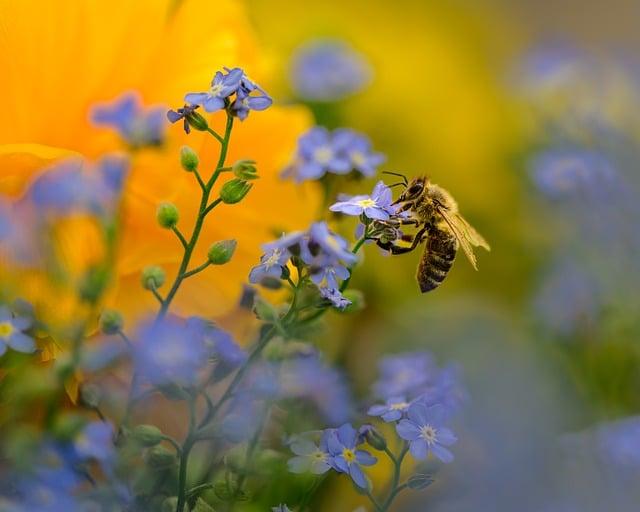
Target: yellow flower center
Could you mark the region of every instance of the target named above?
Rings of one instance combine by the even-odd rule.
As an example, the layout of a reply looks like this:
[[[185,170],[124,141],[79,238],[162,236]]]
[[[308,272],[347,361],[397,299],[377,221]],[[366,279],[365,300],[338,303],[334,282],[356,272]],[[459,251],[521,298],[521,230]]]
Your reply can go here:
[[[273,251],[273,252],[267,259],[264,263],[267,268],[270,268],[278,264],[279,259],[282,253],[282,251],[277,249]]]
[[[221,84],[215,84],[211,86],[209,90],[209,94],[212,96],[218,96],[221,92],[223,88],[223,85]]]
[[[319,163],[324,165],[329,163],[333,157],[333,150],[328,146],[320,146],[314,151],[313,156],[315,160]]]
[[[366,158],[364,154],[359,151],[355,151],[350,154],[351,159],[353,163],[356,167],[361,167],[365,165],[366,163]]]
[[[325,453],[319,450],[317,451],[316,451],[312,454],[312,458],[316,459],[319,462],[323,462],[326,460],[327,456]]]
[[[357,205],[364,208],[376,206],[376,202],[372,199],[371,198],[368,198],[357,201]]]
[[[14,332],[14,328],[13,325],[9,322],[4,322],[0,323],[0,338],[7,338]]]
[[[354,451],[350,449],[346,448],[344,448],[342,454],[347,463],[351,463],[355,461],[356,457]]]
[[[437,438],[437,430],[430,425],[425,425],[420,428],[420,434],[422,438],[430,444],[434,443]]]
[[[397,402],[399,403],[395,403],[391,404],[390,408],[393,410],[402,410],[406,409],[409,405],[408,403],[404,402]]]

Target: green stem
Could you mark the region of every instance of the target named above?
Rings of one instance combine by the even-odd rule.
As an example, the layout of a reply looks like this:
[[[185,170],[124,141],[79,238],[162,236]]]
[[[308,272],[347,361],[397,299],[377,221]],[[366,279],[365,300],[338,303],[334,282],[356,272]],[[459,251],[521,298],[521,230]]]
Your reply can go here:
[[[377,512],[381,512],[387,509],[383,509],[372,494],[371,495],[371,491],[367,488],[366,493],[366,494],[369,499]]]
[[[184,279],[185,279],[194,275],[204,270],[209,266],[210,266],[211,262],[207,260],[207,261],[202,264],[199,266],[189,271],[184,274]]]
[[[208,127],[207,130],[210,134],[216,138],[220,144],[224,145],[224,139],[216,132],[212,129]]]
[[[189,402],[189,430],[180,452],[180,461],[178,479],[178,499],[176,507],[176,512],[183,512],[186,501],[186,491],[188,460],[190,452],[196,442],[195,433],[196,416],[195,411],[195,402],[196,398],[194,396]]]
[[[172,230],[176,235],[185,249],[187,248],[188,244],[185,238],[176,226],[172,226],[171,228]]]
[[[233,125],[233,117],[227,113],[227,120],[224,138],[220,138],[220,136],[211,129],[207,130],[215,137],[218,138],[221,144],[220,154],[216,168],[210,179],[206,184],[202,192],[198,215],[190,238],[187,244],[178,273],[166,297],[162,303],[157,316],[158,319],[164,318],[174,298],[184,279],[194,250],[198,241],[206,215],[210,211],[209,200],[212,188],[219,176],[224,166],[228,149],[230,136]],[[216,204],[215,200],[212,204]]]
[[[396,458],[387,448],[385,451],[392,461],[394,465],[394,470],[391,488],[389,495],[380,509],[383,512],[387,511],[395,498],[403,489],[407,487],[406,484],[400,485],[399,484],[402,463],[409,449],[408,443],[404,442],[400,453]]]

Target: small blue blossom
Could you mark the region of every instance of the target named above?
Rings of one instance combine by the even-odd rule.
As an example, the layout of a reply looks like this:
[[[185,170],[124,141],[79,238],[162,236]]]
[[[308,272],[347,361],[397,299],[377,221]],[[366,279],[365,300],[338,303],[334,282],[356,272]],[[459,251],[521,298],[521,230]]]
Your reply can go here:
[[[383,220],[388,220],[394,212],[392,204],[393,200],[390,188],[380,180],[375,186],[370,196],[366,195],[360,195],[354,196],[346,200],[335,203],[329,209],[334,212],[340,212],[347,215],[358,216],[363,215],[370,219]]]
[[[0,355],[4,354],[8,347],[19,352],[30,353],[34,351],[36,347],[34,339],[23,332],[30,328],[32,324],[32,319],[27,317],[19,316],[14,316],[8,308],[2,306],[0,309]]]
[[[341,292],[337,289],[333,288],[319,287],[320,294],[323,299],[328,300],[336,309],[342,310],[352,304],[350,300],[343,296]]]
[[[599,425],[595,432],[596,446],[600,458],[608,463],[621,468],[636,470],[640,469],[640,416],[634,416],[619,420],[614,422],[610,422]]]
[[[281,504],[275,507],[272,507],[272,512],[291,512],[291,511],[286,504]]]
[[[250,92],[241,87],[237,92],[236,98],[230,107],[231,112],[241,120],[245,120],[249,114],[250,110],[261,111],[265,110],[272,105],[273,101],[270,97],[265,94],[251,97]]]
[[[346,240],[338,235],[330,231],[326,222],[316,222],[309,228],[309,248],[311,256],[316,260],[321,253],[321,258],[331,262],[340,261],[348,265],[355,263],[357,258],[355,254],[348,250],[348,244]],[[305,256],[302,256],[306,264],[314,264],[313,260],[309,261],[305,260]]]
[[[375,405],[369,408],[367,414],[371,416],[379,416],[386,422],[391,422],[400,420],[406,412],[410,405],[403,396],[398,396],[396,397],[391,397],[387,400],[385,405]]]
[[[152,321],[142,324],[137,333],[137,342],[134,347],[134,361],[138,372],[156,386],[172,383],[183,385],[192,385],[196,382],[199,370],[206,365],[210,353],[200,330],[191,325],[180,323],[176,320],[166,318],[160,321]]]
[[[367,177],[373,177],[376,173],[377,169],[386,159],[384,155],[373,151],[371,142],[368,137],[353,130],[342,128],[334,131],[334,143],[339,148],[348,156],[352,169]]]
[[[430,356],[423,352],[414,352],[385,357],[379,362],[380,377],[374,385],[374,393],[381,398],[388,398],[398,396],[406,396],[413,398],[423,393],[435,374],[436,368]]]
[[[110,462],[114,455],[114,431],[113,427],[110,423],[102,421],[96,421],[88,424],[74,441],[74,447],[78,456],[82,459],[91,459],[106,463]]]
[[[375,464],[377,460],[368,451],[356,449],[358,434],[351,424],[344,424],[335,431],[331,431],[327,438],[327,447],[331,456],[330,461],[331,466],[338,472],[349,474],[356,485],[364,489],[368,488],[368,482],[362,470],[361,466],[370,466]]]
[[[174,110],[169,110],[166,115],[168,120],[173,124],[183,119],[183,128],[186,134],[190,134],[191,128],[188,118],[199,108],[199,105],[190,105],[186,104],[181,108]]]
[[[408,419],[402,419],[396,426],[396,431],[401,438],[409,442],[409,449],[414,458],[418,460],[425,459],[431,453],[443,462],[447,463],[453,461],[453,455],[446,447],[455,443],[457,439],[451,430],[443,426],[446,419],[444,406],[436,405],[430,407],[418,402],[411,405],[408,410]]]
[[[299,48],[292,59],[290,76],[293,88],[301,98],[314,101],[331,101],[343,98],[361,90],[371,80],[371,71],[369,66],[362,56],[341,41],[325,40],[315,40]]]
[[[249,275],[249,281],[255,284],[259,283],[268,278],[280,279],[283,271],[291,255],[287,249],[275,248],[266,253],[261,257],[260,264],[252,268]]]
[[[327,430],[322,433],[321,439],[319,444],[314,443],[310,438],[310,433],[298,435],[293,438],[289,445],[291,450],[296,456],[288,460],[287,464],[290,471],[294,473],[301,473],[310,472],[314,474],[324,474],[332,467],[330,463],[330,456],[327,445],[327,440],[332,431]]]
[[[164,140],[166,128],[165,114],[166,108],[162,106],[143,108],[138,94],[131,92],[123,95],[111,103],[95,106],[91,113],[91,120],[98,125],[113,127],[125,141],[132,146],[137,147],[148,145],[160,145]]]
[[[348,278],[350,274],[349,270],[345,267],[339,264],[331,265],[314,268],[312,268],[311,280],[321,288],[323,287],[333,289],[339,289],[339,285],[338,280],[344,280]]]
[[[237,91],[243,77],[243,71],[239,68],[233,68],[225,74],[219,71],[215,73],[208,92],[192,93],[188,93],[185,97],[186,102],[193,105],[199,105],[203,107],[205,111],[211,113],[225,108],[227,98]]]

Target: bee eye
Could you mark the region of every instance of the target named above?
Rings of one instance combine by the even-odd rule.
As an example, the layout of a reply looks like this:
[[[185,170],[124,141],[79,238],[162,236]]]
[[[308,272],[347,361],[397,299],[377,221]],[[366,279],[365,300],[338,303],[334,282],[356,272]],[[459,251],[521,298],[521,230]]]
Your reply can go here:
[[[408,191],[410,193],[409,194],[413,195],[417,194],[421,192],[423,188],[422,185],[418,184],[415,184],[410,187]]]

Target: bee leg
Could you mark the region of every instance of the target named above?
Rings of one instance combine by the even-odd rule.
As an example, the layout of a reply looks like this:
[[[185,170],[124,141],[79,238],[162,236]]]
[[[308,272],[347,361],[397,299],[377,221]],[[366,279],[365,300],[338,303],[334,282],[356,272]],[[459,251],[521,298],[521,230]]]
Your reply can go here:
[[[383,249],[388,251],[393,255],[397,255],[407,253],[413,251],[419,244],[425,240],[428,228],[428,226],[425,226],[414,235],[404,235],[400,240],[407,242],[411,242],[411,246],[402,246],[397,244],[397,241],[389,241],[385,242],[377,241],[377,245]]]

